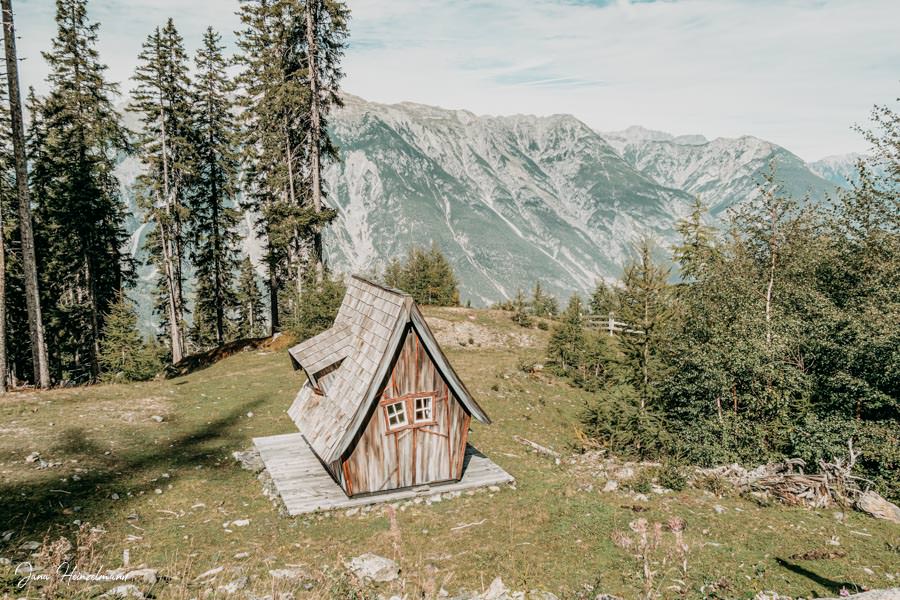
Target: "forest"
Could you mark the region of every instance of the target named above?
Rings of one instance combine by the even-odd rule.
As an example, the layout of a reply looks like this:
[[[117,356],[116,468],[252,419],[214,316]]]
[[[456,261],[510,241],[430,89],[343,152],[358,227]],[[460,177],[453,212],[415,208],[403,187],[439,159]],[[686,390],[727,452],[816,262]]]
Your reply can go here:
[[[341,61],[348,34],[349,10],[343,1],[247,0],[239,3],[238,55],[227,55],[220,33],[207,28],[196,54],[190,57],[173,18],[148,33],[127,90],[108,80],[98,49],[99,23],[90,21],[87,0],[56,1],[56,34],[42,54],[49,69],[47,94],[26,90],[24,112],[18,82],[13,13],[8,3],[4,10],[6,62],[10,86],[0,96],[0,221],[2,232],[0,263],[0,389],[29,383],[43,387],[89,383],[107,379],[148,379],[165,365],[232,339],[263,336],[293,326],[302,316],[300,307],[313,304],[306,294],[321,294],[331,283],[323,264],[322,230],[336,215],[327,205],[321,175],[323,165],[338,158],[327,129],[329,112],[340,104]],[[122,156],[138,156],[143,170],[137,184],[138,203],[151,232],[145,244],[156,272],[155,312],[159,338],[147,340],[137,328],[137,316],[128,294],[136,278],[136,265],[127,250],[126,213],[115,169]],[[238,225],[245,211],[255,215],[254,234],[264,242],[264,290],[248,257],[242,254]],[[125,110],[140,118],[138,131],[126,129],[118,101],[129,98]],[[189,306],[187,288],[198,298]]]

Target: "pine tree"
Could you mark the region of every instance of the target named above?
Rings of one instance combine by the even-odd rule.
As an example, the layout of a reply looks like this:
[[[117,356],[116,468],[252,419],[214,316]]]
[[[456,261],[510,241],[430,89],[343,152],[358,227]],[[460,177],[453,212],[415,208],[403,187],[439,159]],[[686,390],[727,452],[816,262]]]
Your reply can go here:
[[[519,288],[512,302],[512,306],[514,313],[512,317],[513,322],[523,327],[530,328],[532,325],[532,319],[528,312],[528,306],[524,294]]]
[[[241,263],[238,283],[237,296],[238,307],[236,325],[236,336],[243,339],[264,336],[265,326],[263,315],[264,305],[263,298],[258,286],[254,267],[250,258],[246,257]]]
[[[280,328],[279,293],[285,281],[299,271],[301,244],[296,220],[300,215],[302,199],[300,190],[302,143],[302,126],[305,108],[301,50],[305,44],[304,27],[299,27],[300,14],[293,0],[241,0],[239,15],[244,28],[239,32],[238,43],[243,70],[239,78],[243,93],[241,97],[245,178],[245,206],[259,215],[256,225],[257,235],[263,239],[269,296],[270,326],[273,334]],[[300,277],[296,277],[299,295]]]
[[[7,145],[4,140],[0,144],[0,395],[6,393],[8,385],[7,381],[8,363],[6,345],[6,323],[7,319],[6,302],[6,230],[4,218],[5,207],[7,203],[9,192],[8,180],[9,174],[7,167]],[[3,118],[1,135],[5,136],[7,119]]]
[[[237,304],[233,282],[239,262],[238,255],[240,213],[235,209],[239,161],[237,147],[238,128],[232,103],[235,86],[226,73],[228,64],[222,53],[221,37],[210,27],[205,33],[202,46],[195,57],[196,73],[193,92],[194,107],[193,136],[195,143],[196,167],[191,181],[190,202],[193,249],[192,256],[198,282],[194,312],[194,341],[203,340],[201,346],[220,345],[226,340],[226,316]]]
[[[336,217],[335,210],[324,207],[321,174],[322,162],[337,155],[325,129],[328,108],[339,103],[337,85],[341,77],[339,65],[344,46],[348,13],[343,3],[335,0],[320,0],[304,3],[299,0],[242,0],[240,14],[243,27],[238,40],[244,70],[240,79],[243,89],[247,205],[260,215],[256,231],[265,242],[272,330],[279,327],[279,292],[286,283],[293,282],[295,292],[288,299],[297,308],[307,272],[312,266],[321,278],[321,229]]]
[[[619,295],[620,317],[634,333],[625,333],[621,342],[625,365],[628,371],[627,379],[637,392],[640,412],[658,406],[659,389],[665,374],[665,366],[661,356],[662,347],[667,343],[673,316],[671,287],[668,281],[669,269],[657,264],[653,259],[651,241],[643,239],[638,247],[638,257],[626,266],[623,278],[623,286]]]
[[[307,274],[308,280],[303,288],[303,294],[300,298],[299,308],[290,324],[291,331],[297,339],[304,340],[314,336],[330,327],[334,321],[346,291],[346,287],[342,281],[331,277],[327,270],[323,275],[320,285],[314,285],[315,272],[311,271]]]
[[[332,106],[342,106],[338,93],[339,82],[343,75],[340,66],[348,33],[349,10],[344,2],[337,0],[305,0],[306,47],[305,51],[309,106],[309,128],[307,136],[307,146],[310,198],[314,212],[322,217],[313,229],[313,260],[315,264],[317,282],[321,281],[323,267],[322,226],[333,218],[334,212],[323,215],[323,200],[324,194],[321,173],[323,160],[337,158],[337,152],[327,131],[327,115]]]
[[[400,260],[396,257],[392,257],[387,264],[382,278],[386,286],[401,290],[405,285],[404,276],[404,267]]]
[[[138,330],[136,313],[133,304],[124,294],[120,294],[117,300],[110,308],[105,320],[99,360],[103,379],[109,381],[143,381],[151,379],[159,372],[161,365],[155,344],[143,338]]]
[[[602,280],[598,280],[596,284],[595,289],[590,299],[590,309],[592,314],[607,317],[610,313],[615,314],[618,309],[618,299],[615,289]]]
[[[676,225],[676,230],[680,235],[682,242],[674,247],[673,254],[675,261],[679,263],[681,274],[685,279],[695,279],[701,276],[710,261],[714,259],[715,249],[713,245],[714,229],[703,222],[707,210],[699,198],[695,198],[692,210],[688,217],[679,221]]]
[[[4,394],[8,388],[8,382],[9,360],[7,350],[7,309],[8,299],[6,286],[7,274],[7,222],[5,218],[8,207],[13,205],[16,196],[15,181],[15,165],[14,152],[12,146],[12,124],[8,107],[6,90],[4,86],[0,86],[0,394]]]
[[[578,295],[572,295],[565,310],[561,315],[559,324],[554,328],[548,343],[548,362],[556,373],[563,376],[575,376],[583,363],[586,346],[582,310],[582,301]]]
[[[127,136],[113,103],[118,88],[104,79],[105,66],[101,62],[96,48],[99,24],[87,21],[86,0],[57,0],[56,13],[57,32],[50,51],[43,54],[49,68],[50,91],[48,97],[32,101],[34,120],[31,135],[32,184],[35,189],[35,219],[39,227],[39,256],[42,267],[42,290],[47,307],[47,327],[49,344],[58,377],[72,380],[97,379],[99,372],[98,353],[104,314],[131,277],[130,262],[123,252],[126,237],[123,207],[119,197],[119,185],[114,173],[118,154],[128,149]]]
[[[147,170],[138,180],[139,201],[147,211],[145,219],[155,225],[154,233],[147,238],[149,250],[161,273],[165,310],[163,314],[164,326],[170,339],[171,359],[173,363],[179,362],[185,354],[184,325],[184,261],[186,242],[187,196],[194,164],[192,129],[193,121],[187,60],[182,39],[170,18],[163,28],[157,27],[144,43],[133,79],[137,84],[132,93],[133,99],[130,109],[140,114],[144,128],[139,141],[141,158]]]
[[[533,314],[541,317],[552,318],[556,316],[558,312],[558,306],[556,298],[554,296],[546,294],[541,287],[540,282],[536,282],[533,290],[531,304]]]
[[[11,0],[1,0],[0,5],[4,31],[4,42],[7,76],[10,125],[15,166],[15,176],[19,213],[19,223],[22,260],[24,268],[25,289],[35,382],[43,388],[50,387],[50,376],[43,318],[41,308],[34,235],[27,177],[24,125],[19,85],[15,27]]]
[[[399,289],[411,295],[418,304],[440,306],[459,306],[458,284],[453,268],[436,243],[432,243],[431,249],[427,250],[419,246],[411,246],[404,262],[392,258],[387,266],[382,278],[386,285]]]

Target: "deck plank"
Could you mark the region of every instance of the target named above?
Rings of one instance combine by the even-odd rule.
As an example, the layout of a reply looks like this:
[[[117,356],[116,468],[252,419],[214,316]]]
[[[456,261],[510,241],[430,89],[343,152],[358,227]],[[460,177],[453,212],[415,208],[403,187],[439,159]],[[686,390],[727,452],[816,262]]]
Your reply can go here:
[[[257,438],[253,440],[268,471],[271,476],[288,512],[292,516],[326,510],[336,510],[402,500],[439,493],[460,491],[514,482],[514,478],[472,446],[467,444],[463,478],[459,481],[402,489],[369,496],[352,498],[347,496],[319,462],[300,433]]]

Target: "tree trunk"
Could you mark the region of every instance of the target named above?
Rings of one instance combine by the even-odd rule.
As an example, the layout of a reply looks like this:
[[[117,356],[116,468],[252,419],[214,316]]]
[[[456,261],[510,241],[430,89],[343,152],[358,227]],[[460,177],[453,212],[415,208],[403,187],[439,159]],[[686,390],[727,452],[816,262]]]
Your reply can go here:
[[[90,300],[92,340],[90,362],[91,374],[94,381],[98,381],[100,374],[99,361],[100,349],[99,342],[100,338],[99,323],[100,319],[95,279],[89,257],[85,262],[85,271],[86,285]]]
[[[280,329],[280,324],[278,298],[278,279],[276,259],[272,254],[270,234],[267,230],[266,234],[268,251],[269,256],[267,262],[269,280],[268,284],[269,292],[270,320],[270,335],[275,335]]]
[[[174,198],[174,192],[171,188],[168,160],[167,134],[165,120],[166,111],[163,99],[160,96],[160,127],[163,176],[163,192],[167,222],[165,226],[157,218],[157,224],[160,228],[160,240],[163,252],[164,267],[168,290],[170,340],[173,365],[179,363],[184,356],[184,342],[181,329],[182,323],[182,309],[180,254],[180,247],[174,237],[181,234],[175,226],[176,217],[173,210]],[[174,256],[177,251],[178,255]]]
[[[15,32],[11,0],[0,0],[4,30],[4,37],[12,135],[15,158],[15,166],[20,222],[22,255],[27,309],[31,336],[34,367],[35,383],[42,388],[50,388],[50,379],[40,302],[30,201],[27,180],[27,167],[24,142],[25,141],[15,42]]]
[[[222,242],[220,228],[220,219],[219,210],[220,206],[219,189],[216,173],[217,173],[215,164],[208,165],[213,169],[211,196],[213,237],[214,291],[216,302],[216,321],[215,325],[217,346],[222,346],[224,342],[224,290],[223,275],[224,266],[222,262]],[[213,140],[208,140],[212,148]],[[209,162],[214,163],[212,157]]]
[[[7,390],[7,363],[6,340],[6,307],[5,274],[6,270],[5,261],[5,243],[3,211],[2,199],[0,199],[0,395],[4,394]]]
[[[314,211],[318,214],[322,211],[322,205],[320,139],[322,134],[321,121],[321,103],[318,74],[317,26],[320,0],[308,0],[306,8],[306,28],[310,95],[311,99],[310,108],[310,141],[309,146],[311,186],[311,198]],[[317,225],[314,232],[312,259],[314,263],[317,285],[321,284],[323,276],[324,266],[322,254],[322,233]]]

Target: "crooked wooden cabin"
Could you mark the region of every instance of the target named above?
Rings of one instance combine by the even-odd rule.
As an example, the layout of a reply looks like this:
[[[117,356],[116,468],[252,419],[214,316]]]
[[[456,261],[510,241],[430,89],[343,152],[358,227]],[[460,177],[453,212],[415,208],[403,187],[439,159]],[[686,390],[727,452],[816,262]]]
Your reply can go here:
[[[366,495],[437,483],[458,481],[462,478],[471,418],[486,424],[491,423],[451,366],[411,296],[353,276],[332,328],[289,349],[295,369],[302,369],[308,378],[288,412],[310,448],[347,496]]]

